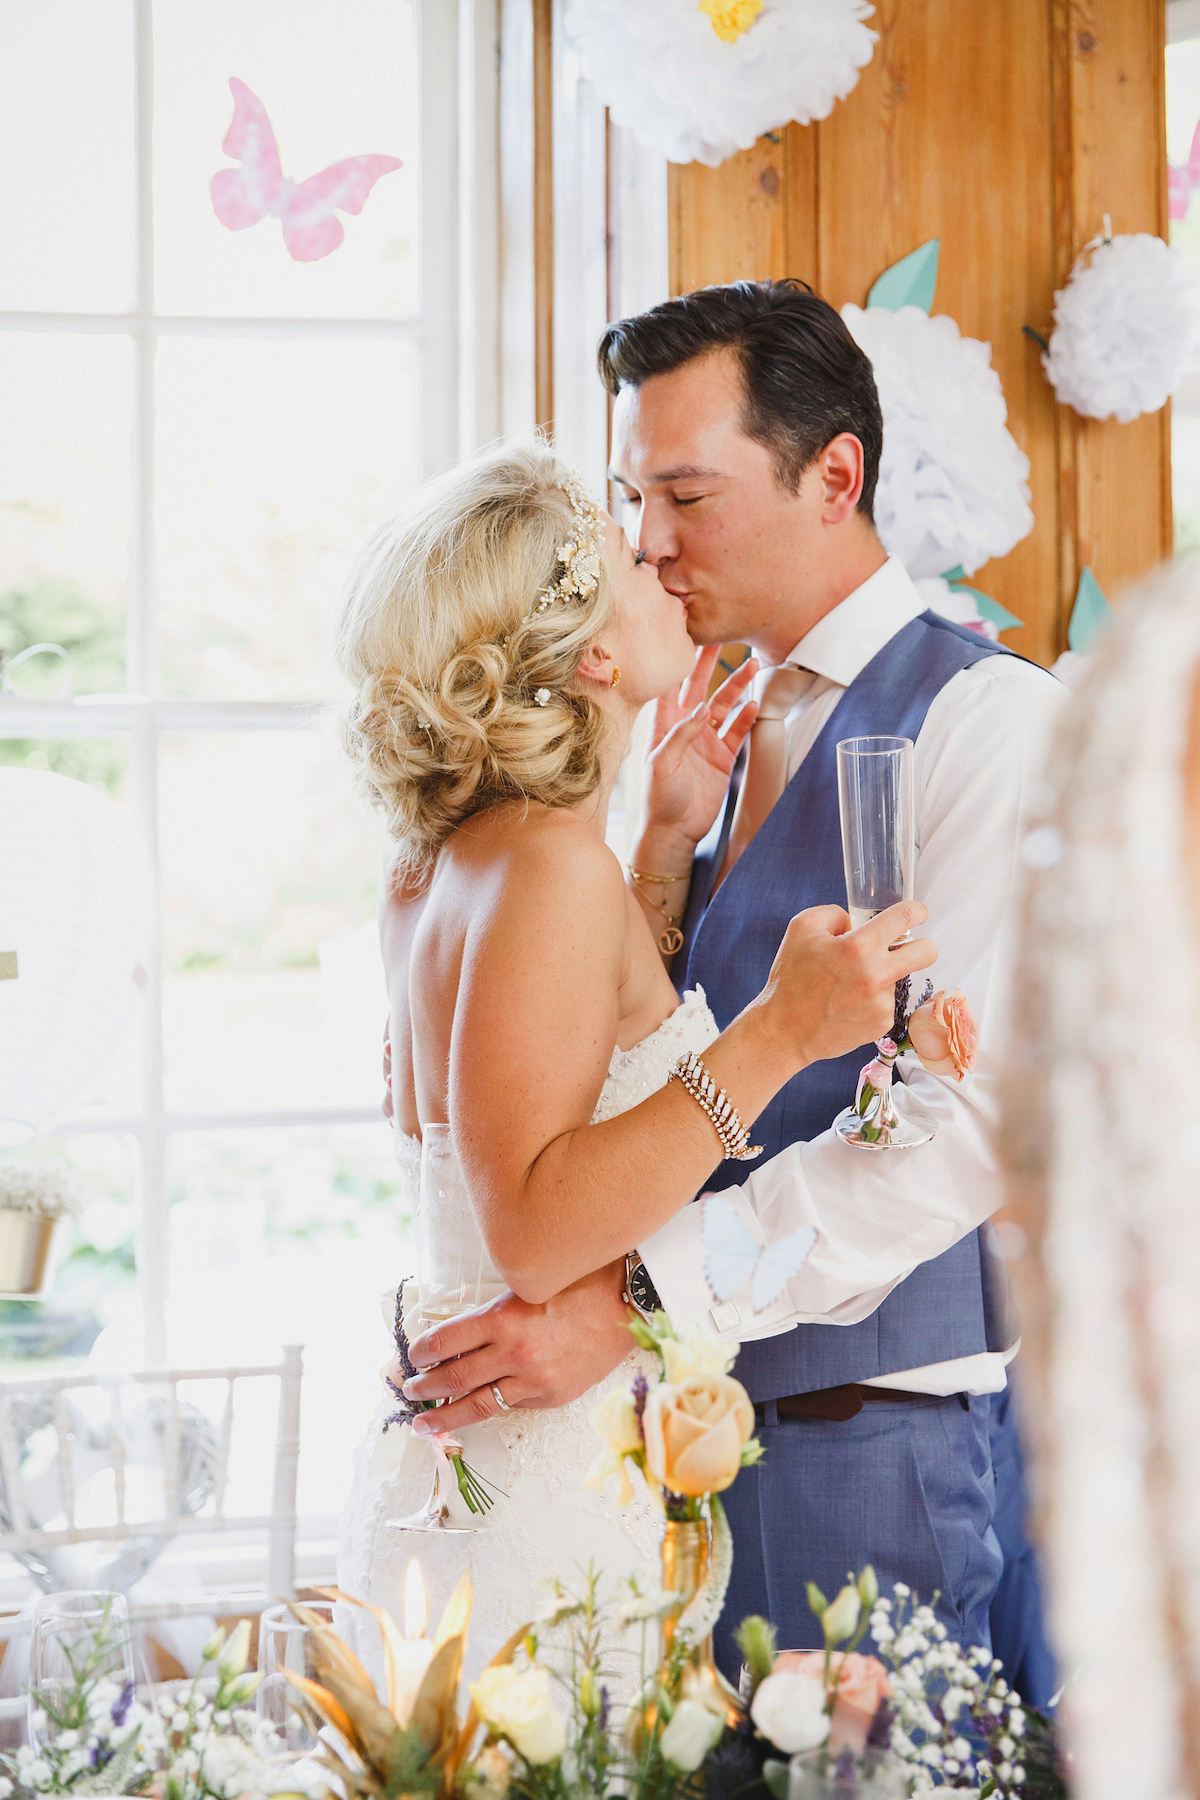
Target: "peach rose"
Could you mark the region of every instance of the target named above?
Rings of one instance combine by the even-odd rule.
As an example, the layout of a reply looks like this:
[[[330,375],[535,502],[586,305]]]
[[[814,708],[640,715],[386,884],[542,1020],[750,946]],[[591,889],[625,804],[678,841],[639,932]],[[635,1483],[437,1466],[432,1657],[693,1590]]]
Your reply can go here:
[[[966,998],[958,989],[948,994],[941,990],[913,1013],[908,1022],[908,1034],[913,1048],[926,1070],[960,1081],[976,1062],[979,1038],[978,1028]]]
[[[742,1384],[726,1374],[697,1375],[678,1383],[662,1383],[650,1390],[642,1417],[647,1472],[669,1492],[694,1497],[725,1490],[740,1470],[741,1450],[754,1431],[753,1407]]]
[[[831,1666],[837,1675],[837,1689],[828,1744],[830,1754],[837,1755],[847,1748],[856,1754],[862,1751],[872,1722],[880,1705],[891,1693],[891,1681],[884,1667],[876,1658],[853,1652],[844,1655],[834,1652]],[[786,1669],[810,1675],[824,1682],[824,1652],[784,1651],[775,1659],[774,1670]]]

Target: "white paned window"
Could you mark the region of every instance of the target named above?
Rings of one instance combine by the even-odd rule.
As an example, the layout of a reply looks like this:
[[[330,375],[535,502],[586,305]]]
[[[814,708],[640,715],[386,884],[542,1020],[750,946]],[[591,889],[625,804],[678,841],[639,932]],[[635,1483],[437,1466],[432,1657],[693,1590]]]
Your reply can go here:
[[[10,1369],[89,1353],[108,1366],[273,1360],[283,1341],[306,1345],[300,1508],[311,1535],[326,1531],[347,1486],[351,1452],[374,1404],[386,1342],[378,1294],[407,1271],[406,1232],[381,1104],[380,1045],[386,1007],[373,923],[381,830],[354,793],[329,714],[339,695],[330,646],[340,588],[358,541],[416,482],[494,432],[495,369],[486,318],[462,296],[461,265],[486,295],[494,227],[488,194],[459,193],[462,70],[492,70],[488,6],[444,0],[211,0],[200,10],[176,0],[0,0],[0,179],[6,228],[0,278],[0,644],[8,656],[48,639],[69,656],[25,661],[0,699],[0,760],[58,770],[97,785],[133,814],[155,869],[157,930],[137,1025],[60,1129],[24,1154],[72,1164],[86,1205],[43,1303],[0,1302],[0,1366]],[[342,157],[397,156],[329,256],[294,261],[276,216],[234,232],[217,218],[210,191],[233,110],[230,76],[261,99],[277,138],[284,177],[301,182]]]

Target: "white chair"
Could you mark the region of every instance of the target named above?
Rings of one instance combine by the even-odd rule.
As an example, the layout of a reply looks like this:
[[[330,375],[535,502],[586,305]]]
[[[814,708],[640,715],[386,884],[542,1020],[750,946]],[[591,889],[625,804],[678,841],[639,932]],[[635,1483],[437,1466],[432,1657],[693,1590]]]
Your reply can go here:
[[[197,1591],[130,1607],[131,1621],[256,1613],[273,1601],[294,1597],[302,1349],[289,1345],[277,1365],[143,1371],[121,1375],[89,1371],[0,1382],[0,1553],[38,1561],[48,1572],[40,1585],[82,1585],[58,1578],[73,1546],[127,1546],[125,1579],[87,1585],[132,1585],[167,1541],[190,1538],[199,1553],[204,1539],[265,1537],[261,1574],[248,1586],[226,1591]],[[245,1504],[246,1482],[233,1454],[239,1426],[259,1437],[268,1433],[273,1411],[275,1444],[265,1506]],[[19,1616],[0,1620],[0,1641],[13,1636],[23,1625]]]

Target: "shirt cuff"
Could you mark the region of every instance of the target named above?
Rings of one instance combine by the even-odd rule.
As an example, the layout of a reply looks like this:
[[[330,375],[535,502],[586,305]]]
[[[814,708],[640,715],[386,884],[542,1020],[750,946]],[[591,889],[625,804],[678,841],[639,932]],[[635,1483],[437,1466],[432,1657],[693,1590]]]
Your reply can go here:
[[[666,1224],[637,1247],[675,1331],[694,1323],[715,1338],[738,1342],[778,1334],[796,1323],[795,1307],[786,1289],[779,1299],[761,1312],[754,1313],[744,1295],[722,1302],[714,1299],[705,1272],[705,1251],[702,1233],[702,1206],[698,1200],[687,1205]],[[760,1221],[739,1187],[723,1190],[723,1197],[736,1209],[756,1243],[761,1247],[766,1241]]]

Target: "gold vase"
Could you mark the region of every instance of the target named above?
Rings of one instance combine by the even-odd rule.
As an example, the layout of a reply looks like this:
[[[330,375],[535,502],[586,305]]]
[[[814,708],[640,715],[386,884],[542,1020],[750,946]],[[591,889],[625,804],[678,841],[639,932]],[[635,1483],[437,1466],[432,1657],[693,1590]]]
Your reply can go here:
[[[728,1725],[737,1725],[744,1709],[738,1693],[721,1674],[714,1661],[712,1633],[686,1651],[673,1680],[670,1673],[679,1618],[708,1578],[711,1556],[711,1522],[707,1517],[697,1520],[664,1522],[661,1544],[662,1587],[665,1592],[679,1597],[661,1623],[660,1684],[670,1690],[673,1685],[680,1691],[700,1689],[716,1695],[724,1705]]]
[[[58,1217],[15,1208],[0,1207],[0,1294],[37,1295],[45,1283],[48,1259]]]

